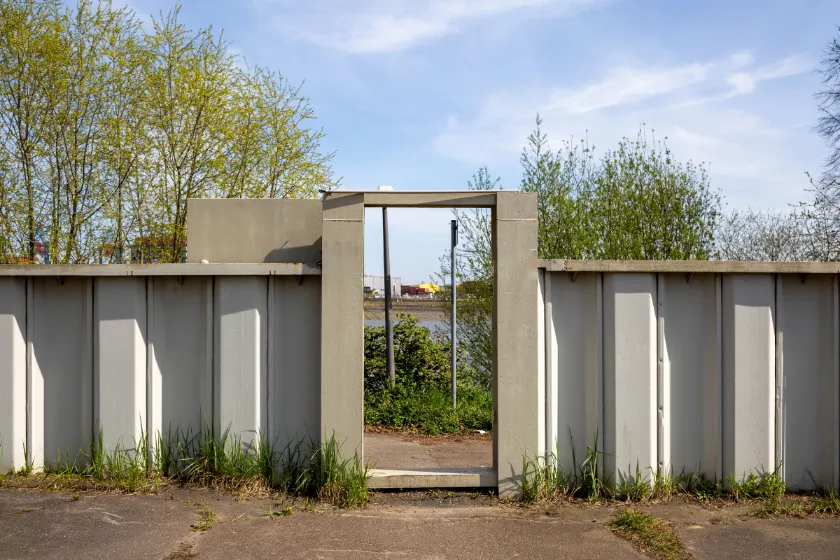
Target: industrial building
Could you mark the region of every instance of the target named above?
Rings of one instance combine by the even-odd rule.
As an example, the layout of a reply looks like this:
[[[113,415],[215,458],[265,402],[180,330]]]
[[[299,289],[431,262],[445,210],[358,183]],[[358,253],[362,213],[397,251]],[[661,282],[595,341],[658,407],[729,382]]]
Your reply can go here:
[[[384,276],[364,275],[364,292],[365,296],[372,294],[372,297],[385,297],[386,283]],[[391,293],[393,297],[400,297],[402,292],[402,287],[401,278],[391,276]]]

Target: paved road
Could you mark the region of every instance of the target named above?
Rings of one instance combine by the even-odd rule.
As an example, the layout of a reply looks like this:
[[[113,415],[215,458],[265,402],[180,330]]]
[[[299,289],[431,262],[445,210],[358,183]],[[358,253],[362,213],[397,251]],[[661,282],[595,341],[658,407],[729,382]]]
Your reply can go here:
[[[415,558],[427,559],[496,558],[644,558],[637,550],[611,534],[605,524],[614,511],[614,506],[562,506],[546,509],[481,504],[464,497],[454,499],[452,505],[441,499],[405,499],[392,495],[374,495],[374,504],[363,509],[345,512],[308,511],[302,503],[288,516],[268,516],[269,507],[279,512],[283,506],[263,499],[238,500],[216,492],[173,489],[154,495],[127,496],[82,494],[77,500],[72,493],[0,490],[0,558],[90,558],[163,559],[314,558],[318,559]],[[840,520],[757,520],[743,515],[743,510],[706,510],[695,505],[670,505],[645,508],[672,522],[696,558],[840,558]],[[206,507],[214,512],[213,526],[202,532],[190,527],[200,522],[199,510]]]

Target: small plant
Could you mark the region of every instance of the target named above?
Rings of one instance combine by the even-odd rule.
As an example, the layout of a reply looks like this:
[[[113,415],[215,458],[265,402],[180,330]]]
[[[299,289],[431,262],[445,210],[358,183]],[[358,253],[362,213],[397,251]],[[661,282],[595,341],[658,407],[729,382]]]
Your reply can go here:
[[[76,493],[71,496],[71,501],[73,501],[74,502],[79,500],[81,496],[80,495],[79,493]]]
[[[823,515],[830,515],[835,516],[840,515],[840,499],[833,488],[825,494],[816,498],[814,506],[814,512]]]
[[[191,526],[194,531],[203,532],[209,530],[212,526],[215,519],[215,513],[211,510],[205,501],[201,506],[197,513],[201,519]]]
[[[273,507],[269,507],[267,515],[271,518],[276,517],[280,517],[291,516],[293,512],[292,506],[287,506],[289,507],[284,507],[278,510],[274,510]]]
[[[31,475],[34,471],[34,464],[31,459],[29,455],[26,442],[24,440],[23,445],[23,450],[24,464],[19,471],[20,475],[27,476]]]
[[[586,455],[583,462],[578,466],[574,450],[574,442],[570,431],[573,469],[570,473],[563,467],[559,459],[559,451],[549,454],[544,458],[533,460],[523,457],[523,502],[537,502],[550,501],[566,497],[584,498],[591,500],[597,500],[607,495],[607,490],[598,476],[598,463],[597,432],[595,436],[595,445],[587,446]]]
[[[692,558],[689,554],[685,551],[677,535],[668,523],[652,516],[629,508],[622,508],[608,525],[618,535],[626,539],[639,548],[657,558],[679,560]]]
[[[780,475],[781,465],[771,472],[761,470],[753,472],[739,481],[732,475],[729,476],[728,481],[729,492],[736,501],[757,499],[770,500],[779,500],[784,494],[786,490],[786,484]]]
[[[652,489],[650,481],[644,477],[640,468],[639,460],[637,460],[635,474],[631,477],[623,473],[619,473],[619,481],[615,490],[615,496],[628,502],[635,501],[643,501],[651,496]]]

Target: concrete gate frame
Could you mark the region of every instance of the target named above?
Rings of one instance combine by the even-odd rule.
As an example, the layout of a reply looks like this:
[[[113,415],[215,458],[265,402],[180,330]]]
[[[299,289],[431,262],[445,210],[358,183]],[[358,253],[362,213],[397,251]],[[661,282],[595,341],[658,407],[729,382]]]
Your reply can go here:
[[[322,438],[334,435],[341,444],[343,455],[363,454],[363,342],[364,338],[363,301],[359,296],[364,270],[364,211],[365,207],[428,208],[488,208],[491,212],[494,270],[492,387],[493,391],[493,470],[481,479],[497,487],[500,496],[517,495],[521,490],[523,456],[535,457],[540,450],[539,422],[538,305],[539,292],[537,242],[537,194],[508,191],[417,191],[411,192],[379,191],[333,191],[324,194],[322,231],[321,380],[320,429]],[[429,486],[447,486],[445,478],[429,476]]]

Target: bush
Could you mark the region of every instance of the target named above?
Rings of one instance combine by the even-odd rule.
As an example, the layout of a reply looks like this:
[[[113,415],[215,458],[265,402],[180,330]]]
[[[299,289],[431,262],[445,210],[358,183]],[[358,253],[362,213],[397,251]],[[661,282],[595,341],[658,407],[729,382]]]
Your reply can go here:
[[[457,410],[452,410],[451,392],[450,341],[438,333],[434,335],[413,316],[399,313],[394,329],[394,342],[396,385],[391,389],[385,363],[385,327],[365,327],[365,424],[400,429],[415,429],[429,434],[454,433],[472,429],[492,429],[492,399],[489,389],[476,385],[474,371],[469,365],[469,357],[462,352],[458,357],[458,395]]]
[[[427,434],[454,433],[475,429],[492,430],[492,399],[490,393],[475,387],[459,387],[457,398],[457,409],[453,411],[451,398],[449,390],[433,387],[417,389],[399,385],[393,390],[386,389],[365,394],[365,424],[381,426],[397,429],[414,429]]]

